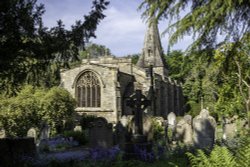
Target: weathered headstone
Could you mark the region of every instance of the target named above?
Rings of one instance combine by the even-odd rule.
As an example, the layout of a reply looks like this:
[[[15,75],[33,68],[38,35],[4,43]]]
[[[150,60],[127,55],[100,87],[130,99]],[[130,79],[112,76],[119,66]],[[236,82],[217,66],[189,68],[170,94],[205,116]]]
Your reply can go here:
[[[106,119],[102,117],[97,117],[99,118],[96,118],[90,127],[89,132],[90,146],[93,147],[97,147],[108,148],[113,146],[113,141],[112,124],[110,123],[108,123]]]
[[[179,141],[183,142],[185,144],[191,144],[193,143],[192,128],[192,116],[188,115],[187,115],[177,123],[176,128],[175,139],[176,137],[177,141]]]
[[[168,114],[167,119],[168,124],[167,127],[168,128],[167,131],[168,137],[167,137],[169,142],[174,141],[172,140],[176,140],[174,139],[176,128],[176,117],[175,113],[172,112]]]
[[[0,129],[0,139],[3,138],[7,137],[6,136],[6,133],[4,129]]]
[[[213,117],[209,115],[209,111],[205,109],[203,109],[198,116],[196,116],[193,120],[193,138],[195,146],[199,147],[200,148],[210,148],[213,146],[215,139],[216,122],[214,118]]]
[[[168,114],[167,118],[169,127],[173,129],[176,125],[176,117],[175,113],[172,112]]]
[[[50,137],[50,129],[49,125],[45,123],[45,125],[44,123],[41,129],[40,136],[40,140],[47,139]]]
[[[74,128],[74,131],[78,131],[82,132],[82,126],[78,125],[77,124]]]
[[[37,138],[37,133],[35,128],[30,128],[27,133],[27,137],[31,137],[34,138],[35,143]]]
[[[114,137],[115,135],[114,140],[115,145],[119,145],[120,148],[124,148],[125,142],[126,144],[126,140],[128,133],[127,129],[120,121],[116,124],[115,128]]]
[[[244,128],[244,127],[241,122],[241,119],[236,115],[230,118],[223,117],[223,127],[222,125],[223,129],[223,139],[225,140],[229,138],[234,138],[241,129]]]

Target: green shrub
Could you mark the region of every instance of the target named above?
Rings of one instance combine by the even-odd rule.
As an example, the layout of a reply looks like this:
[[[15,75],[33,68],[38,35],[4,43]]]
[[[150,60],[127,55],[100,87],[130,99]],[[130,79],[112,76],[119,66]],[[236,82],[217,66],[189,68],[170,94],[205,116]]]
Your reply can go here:
[[[84,129],[88,129],[91,122],[92,122],[98,117],[91,115],[86,115],[82,116],[82,117],[80,121],[80,124],[83,130]]]
[[[61,88],[55,87],[48,90],[41,88],[34,87],[29,85],[27,85],[14,97],[7,98],[0,95],[0,119],[1,125],[0,129],[4,128],[7,136],[26,136],[28,129],[32,127],[40,129],[42,123],[47,122],[50,126],[53,132],[55,133],[59,131],[63,128],[63,120],[66,120],[71,117],[74,111],[75,101],[67,91]]]
[[[75,101],[69,93],[65,89],[57,87],[52,87],[41,100],[41,102],[43,106],[44,118],[51,126],[54,133],[61,133],[63,130],[63,120],[66,120],[73,116],[75,104]]]
[[[88,142],[86,134],[83,130],[83,132],[79,131],[65,131],[64,134],[65,137],[73,137],[73,139],[77,141],[77,143],[78,141],[80,145],[84,145]]]

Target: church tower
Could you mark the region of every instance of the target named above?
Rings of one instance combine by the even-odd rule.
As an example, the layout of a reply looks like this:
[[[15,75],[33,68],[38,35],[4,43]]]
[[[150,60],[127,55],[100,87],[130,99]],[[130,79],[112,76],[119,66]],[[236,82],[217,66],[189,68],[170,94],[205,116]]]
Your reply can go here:
[[[166,76],[167,74],[167,68],[166,63],[163,57],[163,50],[161,44],[159,32],[157,22],[154,17],[153,17],[149,19],[148,26],[145,36],[144,40],[144,44],[143,48],[142,53],[137,63],[137,66],[147,69],[151,66],[154,68],[154,72],[159,74],[163,76]]]

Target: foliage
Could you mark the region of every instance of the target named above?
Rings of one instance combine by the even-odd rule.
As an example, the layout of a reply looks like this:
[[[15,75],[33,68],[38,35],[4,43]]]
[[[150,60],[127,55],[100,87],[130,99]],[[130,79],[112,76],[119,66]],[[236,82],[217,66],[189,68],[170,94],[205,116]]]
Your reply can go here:
[[[191,64],[187,61],[189,61],[189,57],[183,55],[185,54],[180,50],[174,50],[165,55],[166,64],[168,65],[168,69],[169,75],[172,79],[177,80],[181,82],[184,82],[184,80],[187,74],[188,74],[191,67]]]
[[[226,166],[233,167],[237,165],[235,159],[230,151],[225,147],[223,147],[215,146],[215,147],[212,152],[208,155],[203,151],[202,150],[198,150],[196,155],[190,154],[192,153],[187,153],[191,163],[191,166],[203,167],[212,166]]]
[[[75,104],[76,104],[74,99],[73,98],[69,93],[69,92],[64,89],[57,87],[52,87],[54,88],[49,89],[47,93],[45,95],[41,100],[42,105],[44,114],[43,119],[53,127],[51,128],[55,128],[56,132],[62,132],[63,126],[63,120],[66,120],[71,118],[73,113],[74,113]]]
[[[43,26],[42,17],[45,11],[44,5],[37,5],[37,0],[3,0],[0,4],[0,18],[1,22],[0,27],[0,82],[1,91],[8,95],[16,94],[20,88],[25,83],[27,83],[38,86],[48,86],[50,87],[58,83],[59,77],[59,71],[60,67],[67,67],[69,62],[78,60],[79,47],[80,45],[84,47],[85,42],[91,37],[95,37],[94,33],[99,23],[105,16],[103,12],[108,4],[108,2],[104,0],[94,0],[92,9],[88,15],[84,16],[84,21],[76,21],[75,25],[72,25],[71,30],[66,30],[61,20],[57,21],[58,25],[49,29]]]
[[[88,142],[86,134],[83,130],[83,132],[81,131],[64,131],[63,135],[66,137],[69,137],[67,138],[71,137],[81,145],[84,145]]]
[[[239,146],[233,150],[230,150],[230,147],[220,146],[216,145],[209,155],[205,151],[201,150],[197,150],[197,154],[187,153],[187,154],[191,163],[191,166],[197,166],[201,167],[206,166],[224,166],[235,167],[233,166],[240,167],[246,167],[250,165],[249,157],[250,157],[249,153],[250,149],[250,142],[248,138],[241,140]]]
[[[153,120],[152,123],[153,139],[156,143],[157,142],[164,140],[165,136],[165,131],[164,127],[159,124],[156,120]]]
[[[90,123],[94,121],[96,118],[96,116],[90,115],[83,115],[80,120],[80,124],[82,127],[82,129],[86,129],[89,128]]]
[[[169,19],[171,24],[166,31],[170,33],[170,38],[169,40],[171,45],[175,44],[179,40],[184,36],[192,34],[195,40],[192,45],[192,49],[203,49],[201,48],[209,49],[213,48],[218,44],[217,39],[219,35],[223,42],[235,42],[240,41],[242,37],[249,33],[250,25],[248,19],[250,16],[250,5],[248,0],[229,0],[226,2],[223,0],[209,0],[205,1],[189,0],[185,1],[181,0],[160,0],[156,1],[150,0],[144,0],[140,7],[146,7],[144,15],[148,16],[152,16],[156,15],[157,20],[164,19]]]
[[[75,102],[74,100],[67,91],[61,88],[55,87],[49,90],[41,88],[34,88],[33,86],[27,85],[19,92],[17,96],[8,98],[1,98],[0,105],[0,122],[2,123],[2,127],[6,130],[7,136],[26,136],[28,129],[32,127],[40,129],[42,123],[47,122],[51,126],[53,133],[60,129],[63,125],[62,121],[67,119],[73,115]]]
[[[103,45],[99,45],[94,43],[91,43],[86,46],[86,50],[81,52],[80,55],[80,59],[87,59],[89,55],[89,58],[96,58],[101,57],[107,55],[111,55],[110,49]]]
[[[249,41],[250,37],[249,32],[250,28],[250,24],[248,20],[250,12],[250,6],[248,0],[230,0],[226,2],[222,0],[214,0],[202,1],[190,0],[186,1],[178,0],[160,0],[156,1],[148,0],[144,0],[140,8],[146,7],[144,16],[153,17],[157,20],[168,19],[170,24],[165,32],[170,34],[169,42],[170,46],[176,43],[186,35],[192,35],[194,40],[184,57],[172,52],[173,57],[167,55],[167,61],[170,65],[170,74],[174,78],[181,79],[184,83],[184,94],[189,98],[188,103],[191,107],[192,114],[197,114],[200,107],[208,107],[217,116],[238,114],[239,115],[247,115],[250,123],[250,97],[248,93],[250,89],[249,58]],[[188,60],[187,65],[184,59]]]

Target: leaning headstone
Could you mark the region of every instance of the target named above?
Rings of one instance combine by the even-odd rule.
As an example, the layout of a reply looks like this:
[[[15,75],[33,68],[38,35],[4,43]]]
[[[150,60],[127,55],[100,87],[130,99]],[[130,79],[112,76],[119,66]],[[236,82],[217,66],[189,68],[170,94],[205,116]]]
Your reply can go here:
[[[50,128],[48,124],[44,124],[42,127],[40,135],[40,140],[47,139],[49,138],[50,130]]]
[[[6,136],[6,133],[4,129],[1,129],[0,132],[0,139],[3,138],[7,137]]]
[[[37,136],[36,129],[34,128],[30,128],[27,133],[27,137],[31,137],[35,139],[34,140],[36,143]]]
[[[214,118],[213,117],[209,115],[209,111],[205,109],[203,109],[198,116],[196,116],[193,120],[193,138],[195,146],[199,147],[200,148],[210,148],[213,146],[215,139],[216,122]]]
[[[113,141],[112,124],[110,123],[108,123],[106,119],[102,117],[97,117],[99,118],[96,118],[89,130],[89,139],[90,143],[89,143],[91,147],[97,147],[108,148],[113,146]]]
[[[177,123],[176,128],[175,138],[176,140],[184,143],[185,144],[191,144],[193,143],[192,134],[192,117],[189,115],[187,115]]]

